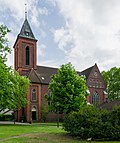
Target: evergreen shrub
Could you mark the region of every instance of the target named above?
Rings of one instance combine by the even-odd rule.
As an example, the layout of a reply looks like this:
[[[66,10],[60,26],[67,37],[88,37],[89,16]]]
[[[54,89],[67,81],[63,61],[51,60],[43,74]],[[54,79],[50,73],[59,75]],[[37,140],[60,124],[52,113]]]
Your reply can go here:
[[[95,107],[89,105],[89,106],[82,107],[79,111],[80,112],[72,112],[66,115],[64,119],[63,126],[64,130],[71,134],[71,135],[79,137],[82,139],[100,140],[119,140],[120,138],[120,107],[118,107],[114,109],[110,112],[110,111],[98,109]]]

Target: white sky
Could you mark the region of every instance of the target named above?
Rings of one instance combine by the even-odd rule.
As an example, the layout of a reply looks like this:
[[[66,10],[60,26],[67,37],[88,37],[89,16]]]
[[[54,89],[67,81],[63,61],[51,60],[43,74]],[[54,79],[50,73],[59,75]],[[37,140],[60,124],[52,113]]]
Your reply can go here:
[[[120,67],[120,0],[58,0],[15,0],[13,3],[13,0],[0,0],[0,23],[8,26],[11,31],[8,35],[9,45],[12,47],[14,43],[24,21],[24,14],[25,8],[24,4],[27,3],[28,15],[28,20],[31,26],[33,32],[35,36],[38,41],[37,45],[37,64],[47,66],[58,67],[63,64],[70,62],[74,65],[77,70],[83,70],[97,63],[100,70],[107,70],[115,66]],[[13,51],[12,54],[8,56],[8,65],[14,65],[13,56]]]

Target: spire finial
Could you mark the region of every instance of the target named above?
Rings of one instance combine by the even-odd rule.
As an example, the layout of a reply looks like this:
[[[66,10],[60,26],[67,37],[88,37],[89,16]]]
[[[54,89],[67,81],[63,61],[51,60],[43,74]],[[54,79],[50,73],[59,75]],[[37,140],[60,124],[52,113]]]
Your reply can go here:
[[[27,4],[25,2],[25,19],[27,19]]]

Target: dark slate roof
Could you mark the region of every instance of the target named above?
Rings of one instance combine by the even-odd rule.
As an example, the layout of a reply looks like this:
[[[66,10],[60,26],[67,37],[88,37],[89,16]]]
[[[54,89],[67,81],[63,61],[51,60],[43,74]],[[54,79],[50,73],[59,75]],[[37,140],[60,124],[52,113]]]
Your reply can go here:
[[[41,83],[48,84],[49,84],[50,80],[51,80],[51,76],[54,74],[56,74],[58,69],[57,68],[47,67],[41,66],[37,66],[37,70],[36,71],[37,75],[39,78],[41,82]]]
[[[25,20],[22,27],[20,32],[18,36],[21,37],[28,38],[36,40],[30,26],[28,20],[26,18]]]
[[[85,75],[87,80],[87,78],[88,78],[94,66],[93,66],[89,68],[88,68],[81,72],[80,73],[81,75]]]
[[[112,107],[119,106],[120,106],[120,99],[118,100],[116,100],[108,102],[103,103],[97,107],[109,110],[112,110],[114,108]]]
[[[51,77],[52,75],[57,73],[58,68],[48,67],[41,66],[37,66],[37,69],[36,70],[32,69],[29,75],[29,78],[31,82],[41,83],[45,84],[49,84],[49,83],[51,79]],[[81,72],[77,71],[78,75],[85,75],[87,79],[91,71],[94,66],[91,67]]]

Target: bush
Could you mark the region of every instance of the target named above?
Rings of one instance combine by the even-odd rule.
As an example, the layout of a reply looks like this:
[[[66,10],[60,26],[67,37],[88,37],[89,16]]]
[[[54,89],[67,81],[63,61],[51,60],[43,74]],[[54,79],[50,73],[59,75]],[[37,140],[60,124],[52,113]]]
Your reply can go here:
[[[114,107],[112,111],[110,113],[109,119],[113,126],[115,127],[116,125],[120,126],[120,106],[115,106],[117,107]]]
[[[1,115],[0,116],[0,121],[12,121],[14,118],[14,116],[10,114],[3,114]]]
[[[98,127],[100,123],[99,114],[96,109],[92,106],[86,106],[88,107],[84,107],[78,112],[73,112],[69,114],[65,117],[63,125],[64,129],[70,133],[71,135],[78,136],[84,139],[89,138],[92,136],[93,138],[95,133],[98,129]]]
[[[64,130],[70,133],[71,135],[80,137],[82,139],[86,139],[90,138],[94,140],[98,139],[99,140],[119,140],[120,138],[120,117],[119,119],[120,113],[120,108],[115,109],[111,112],[109,112],[105,110],[100,110],[92,106],[86,106],[82,108],[81,109],[79,112],[72,112],[65,116],[63,126]]]

